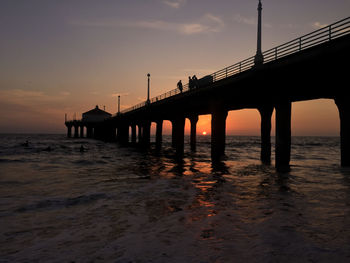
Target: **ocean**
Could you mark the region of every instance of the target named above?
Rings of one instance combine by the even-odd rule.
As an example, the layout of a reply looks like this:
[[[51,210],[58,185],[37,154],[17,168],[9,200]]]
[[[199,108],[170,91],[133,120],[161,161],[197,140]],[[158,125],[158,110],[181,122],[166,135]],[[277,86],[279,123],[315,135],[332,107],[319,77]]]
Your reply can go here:
[[[350,262],[350,169],[340,167],[340,142],[338,137],[292,137],[291,171],[287,173],[277,173],[273,165],[263,165],[260,161],[260,137],[226,136],[226,158],[213,166],[210,156],[210,136],[198,136],[197,151],[192,153],[189,146],[189,138],[185,137],[185,154],[182,160],[177,160],[168,135],[164,137],[162,152],[156,152],[154,144],[148,151],[89,139],[69,139],[64,135],[4,135],[0,136],[0,262],[215,262]],[[79,151],[83,144],[84,152]]]

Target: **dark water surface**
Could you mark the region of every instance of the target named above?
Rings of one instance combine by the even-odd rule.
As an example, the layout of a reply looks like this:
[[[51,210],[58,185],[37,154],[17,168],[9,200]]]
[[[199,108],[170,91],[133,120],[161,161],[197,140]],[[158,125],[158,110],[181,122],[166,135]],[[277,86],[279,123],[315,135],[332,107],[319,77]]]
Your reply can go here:
[[[183,162],[176,161],[167,136],[160,155],[153,150],[146,152],[131,148],[121,148],[115,144],[85,139],[66,139],[64,135],[0,135],[0,262],[259,262],[350,262],[350,170],[340,167],[339,139],[331,137],[292,137],[292,169],[290,173],[282,174],[276,173],[274,167],[262,165],[259,160],[260,148],[260,137],[227,137],[226,158],[221,164],[213,166],[210,157],[210,137],[199,137],[197,153],[191,153],[187,146]],[[86,152],[79,152],[81,144],[85,147]],[[30,141],[28,148],[22,145],[26,140]]]

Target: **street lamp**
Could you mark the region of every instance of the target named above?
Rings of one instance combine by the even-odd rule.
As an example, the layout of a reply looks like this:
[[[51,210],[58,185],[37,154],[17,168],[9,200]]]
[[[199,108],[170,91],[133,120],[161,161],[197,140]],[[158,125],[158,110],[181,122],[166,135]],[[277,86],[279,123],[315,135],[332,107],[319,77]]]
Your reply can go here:
[[[118,95],[118,114],[120,114],[120,95]]]
[[[147,99],[146,104],[150,104],[150,73],[147,74],[148,80],[148,86],[147,95]]]
[[[255,66],[263,65],[264,59],[261,49],[261,45],[262,37],[261,38],[262,32],[261,28],[262,26],[262,7],[261,0],[259,0],[258,7],[258,23],[257,42],[257,51],[254,60]]]

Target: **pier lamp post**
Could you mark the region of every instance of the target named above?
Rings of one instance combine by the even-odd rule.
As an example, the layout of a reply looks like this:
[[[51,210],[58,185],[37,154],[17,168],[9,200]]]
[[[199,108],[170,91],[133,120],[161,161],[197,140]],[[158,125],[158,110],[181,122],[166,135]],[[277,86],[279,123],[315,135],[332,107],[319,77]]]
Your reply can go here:
[[[262,36],[262,29],[261,31],[262,25],[262,7],[261,0],[259,0],[258,7],[258,22],[257,41],[257,51],[254,60],[255,65],[258,66],[263,64],[264,60],[264,58],[261,49],[261,43],[262,39],[261,34]]]
[[[118,116],[120,113],[120,95],[118,95]]]
[[[150,104],[150,73],[147,74],[148,80],[148,84],[147,95],[147,99],[146,104]]]

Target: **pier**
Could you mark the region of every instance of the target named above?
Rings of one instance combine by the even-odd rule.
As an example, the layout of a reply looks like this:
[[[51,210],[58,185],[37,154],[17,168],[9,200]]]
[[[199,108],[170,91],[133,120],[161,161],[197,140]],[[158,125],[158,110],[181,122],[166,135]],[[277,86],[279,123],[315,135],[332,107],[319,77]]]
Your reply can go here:
[[[88,132],[88,136],[109,141],[116,141],[123,145],[138,145],[149,148],[151,123],[156,123],[156,147],[161,149],[162,141],[162,128],[164,120],[169,120],[172,124],[172,143],[177,155],[181,157],[184,152],[184,134],[185,118],[189,119],[191,126],[190,143],[192,151],[196,149],[196,127],[199,115],[211,114],[211,154],[213,160],[220,160],[225,153],[226,118],[229,111],[245,109],[256,109],[261,115],[261,161],[267,164],[271,163],[271,117],[274,110],[276,114],[275,159],[276,170],[284,171],[289,170],[291,155],[291,114],[293,102],[321,99],[333,99],[338,108],[340,117],[341,161],[341,166],[350,166],[350,96],[347,88],[349,84],[348,74],[349,74],[348,64],[350,60],[350,17],[344,19],[325,27],[261,53],[261,2],[257,8],[259,13],[258,26],[258,46],[256,55],[218,71],[197,81],[198,85],[192,88],[187,84],[183,86],[183,90],[175,89],[153,98],[148,98],[143,102],[103,120],[88,124],[96,131],[94,136]],[[78,121],[66,121],[68,137],[72,137],[72,127],[80,127],[85,124]],[[78,133],[78,128],[75,128],[74,137],[84,136],[83,132]]]

